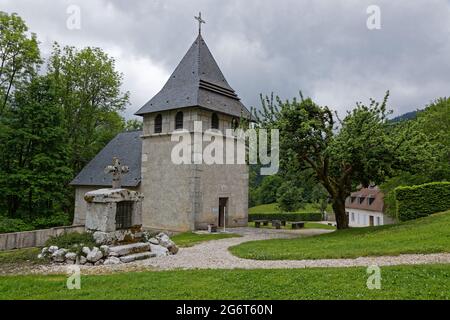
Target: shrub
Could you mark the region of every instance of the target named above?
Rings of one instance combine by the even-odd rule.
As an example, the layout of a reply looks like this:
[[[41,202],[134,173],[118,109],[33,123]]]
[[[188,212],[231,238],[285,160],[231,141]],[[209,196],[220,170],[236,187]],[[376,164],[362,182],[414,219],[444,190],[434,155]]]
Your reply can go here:
[[[14,219],[3,217],[0,216],[0,233],[20,232],[25,231],[33,230],[34,228],[32,225],[25,222],[21,219]]]
[[[97,245],[96,244],[92,234],[90,233],[81,233],[74,232],[70,233],[64,233],[60,235],[51,237],[46,241],[45,246],[57,246],[60,248],[64,248],[76,253],[80,252],[83,246],[91,248]]]
[[[309,212],[301,213],[281,213],[275,212],[273,213],[253,213],[249,214],[249,221],[251,222],[257,220],[274,220],[297,221],[322,221],[322,214],[318,212],[314,212],[308,213]]]
[[[396,209],[397,217],[402,221],[415,219],[429,215],[438,212],[444,211],[450,208],[450,182],[435,182],[413,186],[404,186],[395,188]]]
[[[39,217],[33,220],[32,223],[35,229],[43,229],[61,226],[66,226],[71,224],[69,218],[69,216],[65,213],[61,212],[45,217]]]

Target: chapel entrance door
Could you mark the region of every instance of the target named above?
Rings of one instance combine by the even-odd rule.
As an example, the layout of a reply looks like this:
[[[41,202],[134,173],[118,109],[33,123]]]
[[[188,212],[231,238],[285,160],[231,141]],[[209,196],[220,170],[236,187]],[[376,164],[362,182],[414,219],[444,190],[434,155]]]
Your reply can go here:
[[[369,224],[370,226],[374,226],[374,216],[369,216]]]
[[[219,209],[218,226],[220,227],[224,227],[227,211],[228,202],[228,198],[219,198]]]

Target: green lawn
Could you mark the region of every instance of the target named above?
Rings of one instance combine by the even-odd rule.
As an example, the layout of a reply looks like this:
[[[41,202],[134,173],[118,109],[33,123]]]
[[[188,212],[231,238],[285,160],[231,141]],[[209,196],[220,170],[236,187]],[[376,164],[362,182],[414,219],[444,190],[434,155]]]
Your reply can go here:
[[[0,268],[2,265],[9,264],[17,263],[36,264],[42,262],[42,261],[36,257],[42,251],[38,248],[24,248],[24,249],[5,251],[0,251]]]
[[[202,234],[198,234],[191,232],[186,232],[175,235],[171,238],[177,246],[182,247],[189,247],[202,242],[213,240],[228,238],[236,237],[240,237],[240,235],[229,233]]]
[[[427,217],[394,225],[364,228],[356,228],[305,238],[281,239],[247,242],[230,248],[231,252],[240,257],[252,259],[269,260],[339,258],[352,258],[363,256],[397,255],[407,253],[425,253],[450,252],[450,211]]]
[[[265,204],[256,206],[249,208],[249,212],[250,214],[255,213],[275,213],[280,212],[280,208],[279,210],[277,203],[273,203],[271,204]],[[319,212],[319,210],[317,206],[309,203],[305,205],[305,207],[295,211],[295,212],[292,213],[302,213]],[[328,213],[329,212],[333,211],[332,210],[330,205],[327,209]]]
[[[81,276],[81,290],[67,290],[65,275],[34,276],[8,276],[0,277],[0,299],[167,299],[364,299],[450,299],[450,268],[446,265],[426,265],[422,266],[398,266],[381,268],[381,290],[369,290],[366,285],[367,277],[366,268],[333,268],[254,270],[204,270],[147,272]]]
[[[307,229],[320,229],[333,230],[337,229],[333,226],[330,226],[325,224],[313,222],[306,222],[304,228]],[[288,222],[284,228],[282,225],[281,229],[291,230],[292,229],[290,224]],[[260,228],[262,228],[277,229],[271,226],[273,225],[270,222],[268,226],[265,226],[261,225]],[[248,226],[251,227],[255,227],[255,223],[253,222],[249,222]]]

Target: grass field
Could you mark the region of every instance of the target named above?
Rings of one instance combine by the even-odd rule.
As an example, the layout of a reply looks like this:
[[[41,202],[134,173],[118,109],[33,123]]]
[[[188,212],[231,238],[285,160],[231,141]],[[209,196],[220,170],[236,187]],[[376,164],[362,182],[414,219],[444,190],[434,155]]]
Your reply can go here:
[[[365,268],[328,268],[272,270],[206,270],[124,273],[104,275],[81,276],[81,290],[67,290],[66,285],[66,275],[36,276],[8,276],[0,277],[0,299],[172,299],[335,299],[450,299],[450,271],[447,265],[429,265],[425,266],[405,266],[385,267],[381,269],[381,290],[368,290],[366,284],[368,275]]]
[[[271,204],[265,204],[256,206],[249,208],[249,212],[250,214],[255,213],[276,213],[280,212],[280,208],[279,210],[277,203],[273,203]],[[306,204],[305,207],[295,211],[295,212],[292,213],[302,213],[319,212],[319,208],[316,205],[312,204]],[[333,211],[332,210],[330,205],[327,209],[328,213],[329,212]]]
[[[349,229],[307,238],[281,239],[248,242],[229,248],[232,253],[243,258],[267,260],[339,258],[353,258],[363,256],[395,255],[409,253],[425,253],[450,252],[450,211],[427,217],[394,225],[374,227]]]
[[[221,239],[236,237],[240,237],[240,235],[230,233],[230,234],[225,233],[205,234],[198,234],[191,232],[186,232],[175,235],[171,238],[177,246],[182,247],[189,247],[202,242]]]

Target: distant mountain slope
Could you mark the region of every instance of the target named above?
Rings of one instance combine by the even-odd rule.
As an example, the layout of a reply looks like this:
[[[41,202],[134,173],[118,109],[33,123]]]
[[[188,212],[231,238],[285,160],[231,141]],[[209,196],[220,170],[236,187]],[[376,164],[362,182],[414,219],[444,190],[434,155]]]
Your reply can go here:
[[[401,115],[394,118],[389,121],[391,122],[398,122],[410,120],[414,119],[418,116],[416,115],[422,110],[415,110],[417,111],[412,111]]]

